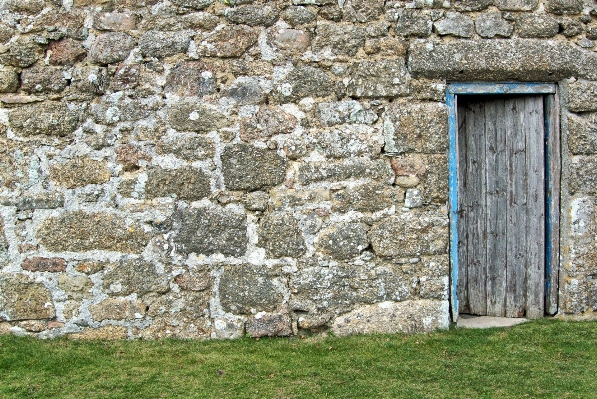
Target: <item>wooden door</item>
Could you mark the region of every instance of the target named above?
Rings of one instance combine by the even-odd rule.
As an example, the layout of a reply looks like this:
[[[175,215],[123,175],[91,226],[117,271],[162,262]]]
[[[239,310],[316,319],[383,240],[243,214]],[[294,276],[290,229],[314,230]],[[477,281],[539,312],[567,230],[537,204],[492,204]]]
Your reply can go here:
[[[543,96],[536,95],[518,96],[459,96],[457,109],[458,121],[458,248],[459,270],[457,293],[460,313],[506,317],[524,317],[535,318],[544,316],[545,248],[545,129]]]

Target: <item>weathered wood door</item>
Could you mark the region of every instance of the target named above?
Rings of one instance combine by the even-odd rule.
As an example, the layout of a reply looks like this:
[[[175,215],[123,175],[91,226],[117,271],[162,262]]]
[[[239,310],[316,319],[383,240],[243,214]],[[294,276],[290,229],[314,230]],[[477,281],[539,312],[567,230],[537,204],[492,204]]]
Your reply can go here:
[[[545,125],[543,96],[536,95],[518,96],[459,96],[457,109],[458,121],[458,244],[459,274],[457,284],[459,312],[494,316],[538,318],[544,316],[545,252]]]

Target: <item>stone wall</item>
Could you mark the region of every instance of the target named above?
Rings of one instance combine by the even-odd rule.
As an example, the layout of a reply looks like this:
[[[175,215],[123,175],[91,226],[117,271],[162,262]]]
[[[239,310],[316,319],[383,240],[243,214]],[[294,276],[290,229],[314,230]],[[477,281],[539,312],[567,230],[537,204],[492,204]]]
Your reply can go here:
[[[67,334],[77,338],[219,338],[292,334],[330,330],[339,335],[372,332],[418,332],[449,327],[449,281],[447,191],[447,109],[444,96],[447,81],[558,81],[562,95],[563,182],[560,314],[591,317],[597,309],[597,46],[597,3],[583,0],[387,0],[0,0],[0,246],[0,332],[50,337]]]

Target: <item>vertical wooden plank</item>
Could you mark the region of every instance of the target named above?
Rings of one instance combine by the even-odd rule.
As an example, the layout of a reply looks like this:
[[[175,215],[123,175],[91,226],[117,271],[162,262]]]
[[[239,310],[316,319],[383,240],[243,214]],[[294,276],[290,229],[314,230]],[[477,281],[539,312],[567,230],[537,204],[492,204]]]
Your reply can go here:
[[[485,145],[484,141],[485,127],[485,114],[483,101],[470,104],[466,122],[467,140],[467,152],[469,159],[467,166],[467,179],[469,183],[467,187],[468,203],[470,207],[468,218],[468,277],[469,305],[471,314],[485,315],[487,310],[486,289],[486,249],[485,206]]]
[[[452,321],[458,321],[459,310],[458,291],[457,287],[459,270],[458,259],[459,242],[458,225],[459,212],[458,193],[458,173],[459,168],[458,133],[459,129],[458,122],[458,103],[457,98],[451,91],[451,86],[448,86],[446,93],[446,104],[448,108],[449,151],[448,162],[448,176],[450,239],[450,300]]]
[[[556,94],[552,96],[547,96],[545,109],[548,114],[546,119],[548,132],[547,153],[548,160],[547,165],[547,177],[548,187],[547,192],[548,216],[548,226],[547,243],[548,247],[546,263],[546,270],[547,274],[545,312],[551,315],[557,314],[558,308],[558,284],[560,244],[560,184],[561,168],[560,121],[559,94],[556,90]]]
[[[467,181],[466,176],[468,156],[466,143],[467,139],[466,128],[467,109],[464,101],[459,101],[459,106],[457,114],[458,120],[457,148],[459,165],[457,174],[458,184],[458,207],[459,211],[458,216],[458,280],[457,285],[458,307],[459,313],[470,313],[468,298],[468,276],[467,272],[468,268],[467,257],[468,240],[467,217],[469,209],[467,201]]]
[[[524,126],[526,142],[527,206],[528,211],[526,229],[527,240],[526,257],[527,266],[526,275],[526,317],[531,319],[543,317],[544,313],[544,291],[545,249],[544,245],[545,237],[545,189],[544,184],[545,180],[544,171],[544,139],[545,135],[544,126],[543,99],[539,96],[529,96],[524,99],[526,107],[524,118]]]
[[[519,96],[505,101],[506,119],[506,145],[509,160],[508,167],[507,232],[507,267],[506,274],[507,278],[506,293],[506,317],[524,317],[526,263],[525,251],[526,249],[526,236],[525,232],[527,208],[526,199],[526,172],[525,139],[520,137],[520,133],[524,125],[524,115],[525,103]]]
[[[506,215],[507,172],[506,144],[505,109],[505,103],[503,98],[495,99],[486,103],[486,173],[487,191],[486,195],[487,207],[486,221],[487,227],[487,316],[505,317],[506,264]]]

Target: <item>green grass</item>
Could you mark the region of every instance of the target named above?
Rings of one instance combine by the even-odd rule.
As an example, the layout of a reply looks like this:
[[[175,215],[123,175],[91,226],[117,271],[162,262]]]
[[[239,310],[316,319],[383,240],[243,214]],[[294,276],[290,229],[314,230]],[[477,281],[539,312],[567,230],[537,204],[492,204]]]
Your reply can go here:
[[[569,322],[546,319],[505,329],[471,330],[453,329],[449,331],[415,336],[389,335],[295,339],[244,339],[232,341],[102,341],[42,340],[9,336],[0,336],[0,398],[282,398],[597,398],[597,322]]]

